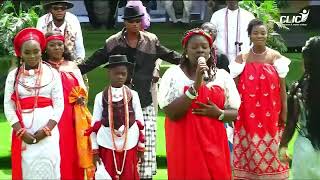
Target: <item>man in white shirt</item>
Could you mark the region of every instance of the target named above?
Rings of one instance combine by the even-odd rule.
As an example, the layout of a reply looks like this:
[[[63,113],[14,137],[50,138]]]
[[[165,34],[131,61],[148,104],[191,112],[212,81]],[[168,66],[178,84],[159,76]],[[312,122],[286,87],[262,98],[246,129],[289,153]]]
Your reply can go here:
[[[250,40],[248,36],[247,29],[248,25],[251,20],[255,18],[253,14],[239,7],[237,0],[226,0],[227,7],[221,9],[217,11],[213,14],[210,22],[216,26],[218,31],[217,36],[215,43],[218,49],[220,49],[223,53],[227,55],[230,62],[234,61],[236,57],[241,51],[248,50],[250,47]]]
[[[74,6],[70,1],[65,1],[59,0],[61,1],[49,1],[43,5],[44,9],[49,12],[38,19],[37,25],[37,29],[39,29],[45,33],[52,31],[57,31],[64,35],[65,39],[65,45],[71,54],[71,60],[77,62],[75,63],[80,63],[84,60],[85,56],[85,49],[84,49],[82,33],[80,23],[75,15],[66,11]]]
[[[181,19],[177,19],[176,17],[175,10],[173,5],[174,1],[172,0],[166,0],[162,2],[165,8],[167,13],[171,19],[173,23],[178,23],[176,22],[181,21],[183,23],[188,24],[190,20],[190,17],[192,5],[192,1],[190,0],[183,0],[183,6],[184,4],[183,11],[183,15]]]

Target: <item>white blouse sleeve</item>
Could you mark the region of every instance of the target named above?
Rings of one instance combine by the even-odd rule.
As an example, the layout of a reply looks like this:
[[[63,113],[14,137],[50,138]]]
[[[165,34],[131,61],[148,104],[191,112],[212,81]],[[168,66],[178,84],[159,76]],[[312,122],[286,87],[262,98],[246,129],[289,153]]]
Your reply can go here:
[[[225,91],[226,101],[225,106],[226,108],[239,109],[241,103],[241,99],[235,83],[233,79],[229,73],[224,70],[224,83]]]
[[[94,122],[100,121],[102,118],[102,113],[103,109],[102,102],[102,92],[101,92],[97,94],[95,98],[93,113],[91,125],[92,126],[96,123]],[[90,136],[91,138],[92,145],[92,149],[98,149],[97,136],[95,132],[92,132]]]
[[[17,68],[11,71],[10,71],[7,77],[5,86],[4,97],[4,111],[6,118],[10,124],[11,126],[17,122],[19,121],[19,120],[16,114],[16,106],[13,100],[11,100],[11,97],[14,91],[14,84],[15,76],[17,69]]]
[[[77,79],[80,86],[81,87],[87,91],[87,87],[85,85],[81,72],[79,68],[78,68],[73,71],[73,72],[76,78]]]
[[[178,66],[172,66],[174,67],[170,67],[164,74],[161,79],[159,87],[158,102],[160,108],[162,109],[167,106],[172,102],[183,94],[183,88],[182,90],[178,88],[178,87],[177,68],[181,68]]]
[[[287,74],[289,71],[289,66],[291,62],[289,59],[283,56],[280,58],[275,60],[273,65],[274,65],[275,68],[278,73],[279,77],[281,78],[285,78]]]
[[[235,78],[240,75],[243,71],[245,66],[245,62],[241,63],[241,64],[234,61],[233,61],[228,65],[230,66],[228,66],[230,70],[230,74],[232,78]]]
[[[133,90],[131,90],[132,96],[133,100],[132,98],[132,103],[135,114],[135,120],[136,120],[140,121],[142,125],[144,125],[144,121],[143,114],[141,106],[139,97],[137,92]]]
[[[132,103],[135,114],[135,120],[139,121],[141,124],[142,125],[145,127],[145,125],[143,115],[142,109],[140,104],[140,100],[137,92],[133,90],[131,90],[132,96]],[[140,142],[138,144],[139,147],[145,147],[145,144]],[[140,130],[144,136],[145,136],[145,130]]]
[[[53,120],[57,122],[59,122],[60,119],[64,110],[64,97],[62,83],[60,74],[56,71],[52,71],[54,76],[54,80],[53,81],[51,95],[53,106],[53,110],[54,112],[52,117],[50,118]]]

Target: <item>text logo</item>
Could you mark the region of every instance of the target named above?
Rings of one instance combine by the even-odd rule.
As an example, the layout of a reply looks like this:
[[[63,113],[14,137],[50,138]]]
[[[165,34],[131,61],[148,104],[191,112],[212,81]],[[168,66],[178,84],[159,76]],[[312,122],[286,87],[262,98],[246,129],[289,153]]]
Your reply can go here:
[[[284,25],[291,26],[305,26],[308,24],[304,23],[307,21],[310,11],[311,10],[308,10],[304,9],[301,14],[300,12],[299,15],[284,15],[280,16],[280,22],[284,24]]]

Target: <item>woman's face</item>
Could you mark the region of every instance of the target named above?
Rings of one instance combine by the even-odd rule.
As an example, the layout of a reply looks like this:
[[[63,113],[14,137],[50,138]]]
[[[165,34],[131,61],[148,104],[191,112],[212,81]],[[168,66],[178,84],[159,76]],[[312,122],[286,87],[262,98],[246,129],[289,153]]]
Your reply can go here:
[[[63,41],[59,40],[52,40],[48,42],[46,50],[49,60],[61,60],[63,56],[64,50],[64,45]]]
[[[42,55],[40,46],[39,42],[38,42],[34,40],[29,40],[24,42],[21,48],[21,57],[23,61],[28,66],[32,68],[35,67],[37,67],[41,59],[41,55]]]
[[[193,65],[198,64],[198,58],[200,57],[204,57],[206,60],[209,59],[210,53],[211,47],[210,49],[209,43],[205,37],[201,35],[193,35],[189,40],[187,44],[186,53],[191,64]]]
[[[265,46],[267,39],[267,30],[265,25],[257,25],[259,26],[254,26],[250,35],[250,39],[253,44],[253,45],[264,46]]]

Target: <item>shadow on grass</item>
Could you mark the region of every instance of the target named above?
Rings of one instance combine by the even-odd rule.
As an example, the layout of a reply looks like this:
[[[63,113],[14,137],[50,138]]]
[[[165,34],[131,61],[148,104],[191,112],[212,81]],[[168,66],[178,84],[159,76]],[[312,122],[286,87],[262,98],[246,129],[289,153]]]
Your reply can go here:
[[[10,156],[5,156],[7,157],[0,157],[0,169],[11,169],[11,160]],[[157,164],[158,168],[166,168],[167,166],[167,160],[165,156],[157,156]]]
[[[167,160],[165,156],[157,156],[157,168],[165,168],[166,170],[167,166]]]
[[[11,157],[10,156],[6,156],[4,157],[0,157],[0,169],[11,169]]]

